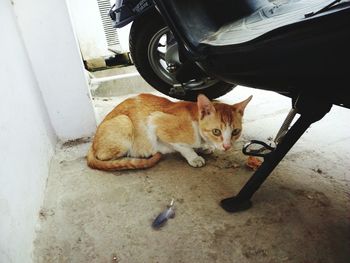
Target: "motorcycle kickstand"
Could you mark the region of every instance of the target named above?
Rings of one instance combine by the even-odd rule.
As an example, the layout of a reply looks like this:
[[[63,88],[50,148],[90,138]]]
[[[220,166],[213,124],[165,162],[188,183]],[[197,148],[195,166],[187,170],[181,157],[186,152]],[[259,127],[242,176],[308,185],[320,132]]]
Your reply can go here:
[[[313,123],[323,118],[328,113],[332,106],[332,104],[325,101],[314,101],[312,97],[300,95],[296,101],[295,105],[288,115],[276,137],[275,141],[279,144],[270,152],[264,155],[264,161],[242,188],[237,195],[221,200],[220,204],[222,208],[228,212],[237,212],[249,209],[252,205],[251,199],[254,194],[260,187],[274,169],[309,127]],[[300,116],[294,124],[288,130],[288,128],[296,113],[300,113]]]

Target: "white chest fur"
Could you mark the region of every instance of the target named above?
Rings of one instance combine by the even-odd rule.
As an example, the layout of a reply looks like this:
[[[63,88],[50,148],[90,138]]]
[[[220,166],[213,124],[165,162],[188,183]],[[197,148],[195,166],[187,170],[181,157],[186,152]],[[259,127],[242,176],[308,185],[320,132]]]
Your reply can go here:
[[[152,154],[159,152],[163,154],[170,153],[176,151],[170,146],[172,145],[168,145],[165,143],[160,141],[157,136],[156,131],[157,126],[153,123],[152,118],[153,117],[149,117],[147,123],[147,131],[146,133],[149,141],[152,147]]]
[[[198,122],[193,121],[192,124],[193,129],[195,138],[194,143],[192,146],[194,148],[200,148],[202,143],[202,139],[200,134]]]

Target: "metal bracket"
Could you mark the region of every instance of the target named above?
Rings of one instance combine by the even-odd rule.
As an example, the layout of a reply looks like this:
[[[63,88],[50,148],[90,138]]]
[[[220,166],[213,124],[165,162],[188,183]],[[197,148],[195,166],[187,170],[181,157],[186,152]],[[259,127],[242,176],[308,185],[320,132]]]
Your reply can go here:
[[[174,84],[172,88],[169,91],[169,95],[180,96],[185,96],[186,94],[186,92],[184,86],[181,84]]]

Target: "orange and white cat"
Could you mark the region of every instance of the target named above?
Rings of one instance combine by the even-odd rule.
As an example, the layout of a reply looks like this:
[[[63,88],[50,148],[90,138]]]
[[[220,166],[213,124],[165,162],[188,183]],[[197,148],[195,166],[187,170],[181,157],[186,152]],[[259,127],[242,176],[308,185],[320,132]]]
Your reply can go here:
[[[88,153],[87,159],[88,165],[92,168],[103,170],[117,170],[147,168],[156,164],[160,159],[162,154],[174,152],[179,152],[192,167],[202,167],[206,161],[194,151],[199,149],[209,152],[215,149],[226,151],[231,148],[234,141],[238,139],[242,130],[242,118],[245,108],[252,96],[242,102],[232,105],[216,102],[211,102],[205,95],[198,95],[197,102],[172,102],[165,98],[149,94],[141,94],[135,97],[127,99],[113,109],[105,118],[98,127],[91,147]]]

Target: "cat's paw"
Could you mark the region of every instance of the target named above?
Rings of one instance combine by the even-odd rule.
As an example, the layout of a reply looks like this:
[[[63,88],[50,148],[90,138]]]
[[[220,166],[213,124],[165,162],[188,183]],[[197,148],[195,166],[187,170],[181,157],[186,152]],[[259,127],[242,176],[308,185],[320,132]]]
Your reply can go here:
[[[193,159],[187,162],[193,167],[201,167],[205,165],[205,161],[203,157],[199,156],[198,156]]]

